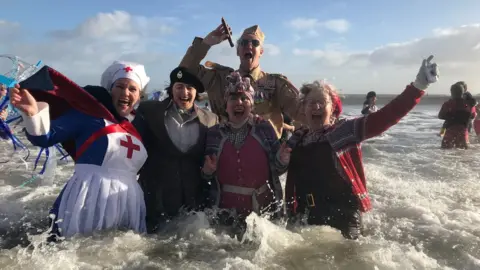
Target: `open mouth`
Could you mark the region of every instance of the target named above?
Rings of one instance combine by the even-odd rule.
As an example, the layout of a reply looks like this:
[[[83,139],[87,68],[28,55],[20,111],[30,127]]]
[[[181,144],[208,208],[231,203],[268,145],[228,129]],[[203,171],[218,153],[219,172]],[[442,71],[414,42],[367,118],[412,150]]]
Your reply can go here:
[[[253,59],[253,54],[250,52],[246,52],[244,55],[244,59],[249,60]]]
[[[128,99],[119,99],[117,103],[121,108],[125,109],[129,108],[132,104],[132,102]]]
[[[243,115],[245,111],[244,107],[242,106],[238,107],[236,107],[234,111],[234,115],[237,116],[243,116]]]
[[[189,97],[179,97],[179,101],[185,103],[189,103],[191,100],[191,98]]]

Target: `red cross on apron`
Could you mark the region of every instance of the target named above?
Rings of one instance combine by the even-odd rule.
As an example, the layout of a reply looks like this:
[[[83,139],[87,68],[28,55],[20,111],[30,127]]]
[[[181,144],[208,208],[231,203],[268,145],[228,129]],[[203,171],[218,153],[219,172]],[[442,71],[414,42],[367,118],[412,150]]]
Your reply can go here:
[[[127,141],[122,140],[120,141],[120,145],[127,148],[127,157],[128,159],[132,159],[133,151],[140,151],[140,146],[133,143],[132,138],[130,135],[126,135],[127,139]]]
[[[126,134],[127,141],[121,140],[120,145],[127,148],[127,158],[131,159],[133,155],[133,151],[140,151],[140,146],[133,143],[131,135],[133,136],[141,142],[141,138],[137,131],[130,122],[124,121],[118,124],[113,124],[105,127],[95,132],[80,146],[76,152],[74,160],[78,159],[89,146],[100,137],[105,136],[112,133],[123,133],[127,132],[129,134]]]

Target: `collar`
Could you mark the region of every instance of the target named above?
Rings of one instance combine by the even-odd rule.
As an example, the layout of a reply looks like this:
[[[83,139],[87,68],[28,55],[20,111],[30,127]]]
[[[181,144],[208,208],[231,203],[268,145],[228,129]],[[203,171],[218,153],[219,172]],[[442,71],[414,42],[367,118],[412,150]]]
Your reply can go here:
[[[180,114],[182,114],[182,112],[183,110],[178,108],[178,107],[173,100],[174,99],[170,99],[170,100],[166,108],[167,110],[171,108],[173,106],[174,111]],[[195,102],[192,108],[188,113],[191,114],[197,114],[198,108]]]
[[[225,130],[229,130],[234,129],[229,121],[224,121],[219,124],[220,128]],[[244,125],[253,126],[255,122],[254,115],[252,114],[250,114],[247,119],[247,120]]]
[[[263,77],[265,73],[262,71],[260,66],[258,66],[249,72],[245,72],[241,70],[238,70],[241,75],[243,76],[247,76],[252,78],[255,82],[262,78]]]

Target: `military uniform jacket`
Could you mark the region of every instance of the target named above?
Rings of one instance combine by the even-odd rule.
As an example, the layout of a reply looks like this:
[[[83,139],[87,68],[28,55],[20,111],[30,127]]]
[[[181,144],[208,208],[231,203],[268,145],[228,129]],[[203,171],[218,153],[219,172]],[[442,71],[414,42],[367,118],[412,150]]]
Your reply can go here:
[[[278,74],[271,74],[261,71],[259,66],[248,74],[242,73],[242,75],[250,77],[255,91],[254,101],[255,103],[255,113],[268,120],[273,126],[276,132],[278,138],[280,138],[283,130],[283,112],[297,122],[304,122],[304,117],[303,110],[300,106],[299,97],[299,92],[288,80],[285,76]],[[204,85],[209,97],[212,111],[221,117],[226,114],[225,110],[224,91],[228,83],[226,77],[235,69],[208,62],[206,64],[208,68],[199,64],[205,57],[211,46],[203,43],[203,38],[196,37],[186,53],[179,66],[188,68],[192,73],[197,75]]]

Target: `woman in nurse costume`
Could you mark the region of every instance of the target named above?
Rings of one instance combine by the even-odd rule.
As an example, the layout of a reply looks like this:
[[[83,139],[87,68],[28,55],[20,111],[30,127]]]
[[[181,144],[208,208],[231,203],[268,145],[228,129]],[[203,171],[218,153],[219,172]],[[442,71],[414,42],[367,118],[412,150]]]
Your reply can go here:
[[[138,64],[122,62],[115,62],[107,70],[116,69],[111,75],[110,86],[102,87],[87,86],[82,88],[52,68],[45,66],[30,78],[22,82],[10,91],[11,104],[21,111],[24,121],[28,140],[36,146],[49,147],[61,142],[65,149],[75,161],[75,171],[55,202],[51,211],[51,218],[55,221],[51,240],[55,240],[57,235],[67,238],[79,234],[87,235],[98,230],[125,228],[141,233],[146,232],[145,217],[146,212],[143,193],[137,181],[137,173],[147,159],[147,153],[136,130],[126,118],[140,98],[140,93],[149,81],[143,66]]]

